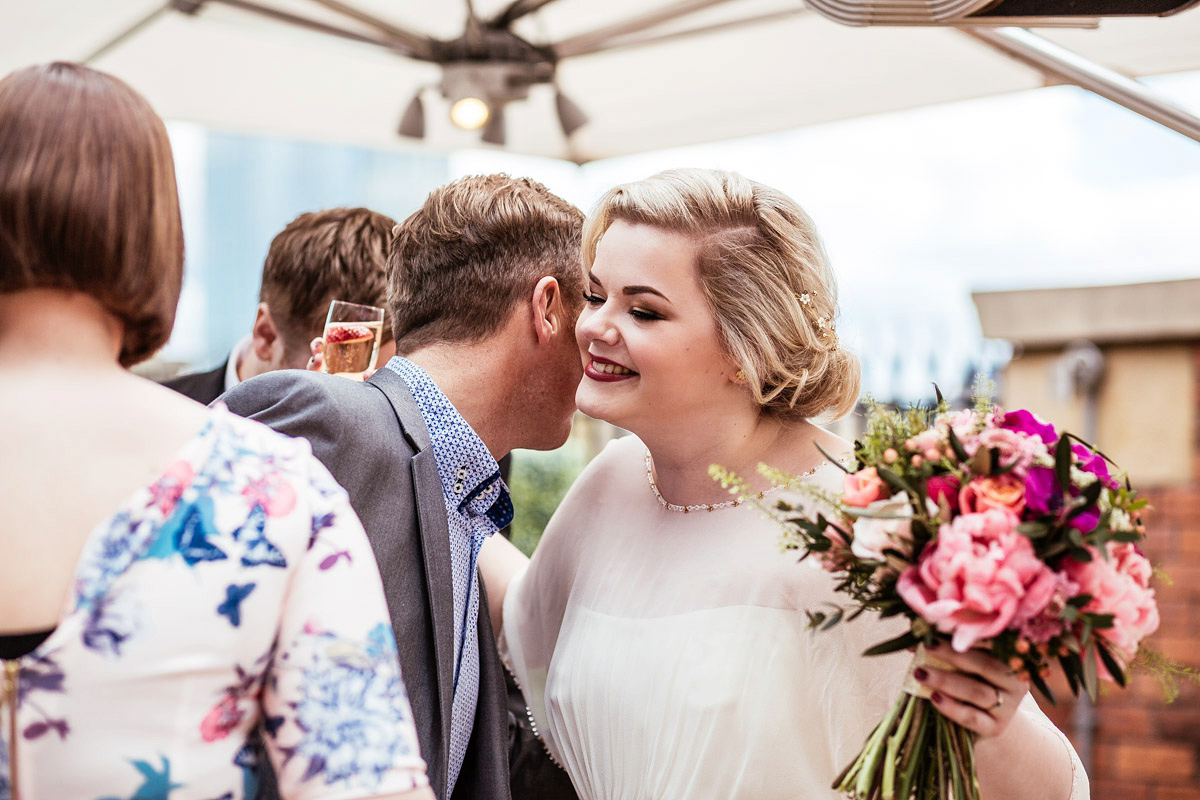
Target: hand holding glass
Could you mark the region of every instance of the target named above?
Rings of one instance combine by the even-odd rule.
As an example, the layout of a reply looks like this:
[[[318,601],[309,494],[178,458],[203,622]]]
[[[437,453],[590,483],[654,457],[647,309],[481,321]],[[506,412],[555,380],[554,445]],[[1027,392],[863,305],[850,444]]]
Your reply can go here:
[[[381,343],[384,312],[382,308],[333,300],[330,306],[323,336],[324,372],[360,379],[363,373],[374,369]]]

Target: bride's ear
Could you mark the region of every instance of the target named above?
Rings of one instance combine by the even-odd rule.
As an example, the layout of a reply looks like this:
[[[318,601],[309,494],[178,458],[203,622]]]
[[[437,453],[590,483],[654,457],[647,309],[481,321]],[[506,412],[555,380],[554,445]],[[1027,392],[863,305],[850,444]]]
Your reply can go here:
[[[556,279],[547,275],[538,281],[534,288],[531,298],[531,308],[534,331],[539,344],[546,344],[566,328],[566,318],[561,289]]]

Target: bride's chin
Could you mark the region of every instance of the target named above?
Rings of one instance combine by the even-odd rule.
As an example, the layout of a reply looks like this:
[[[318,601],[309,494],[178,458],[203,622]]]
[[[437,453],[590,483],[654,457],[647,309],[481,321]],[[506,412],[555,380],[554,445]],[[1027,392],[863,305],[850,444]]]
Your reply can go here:
[[[576,404],[579,412],[591,418],[619,426],[611,413],[611,409],[606,409],[603,403],[597,402],[587,394],[585,390],[580,390],[576,396]]]

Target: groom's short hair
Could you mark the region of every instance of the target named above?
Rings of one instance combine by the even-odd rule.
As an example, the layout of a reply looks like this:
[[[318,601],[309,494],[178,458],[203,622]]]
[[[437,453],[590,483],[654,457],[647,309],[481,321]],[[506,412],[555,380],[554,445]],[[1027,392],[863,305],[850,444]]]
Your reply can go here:
[[[498,174],[466,177],[432,191],[421,208],[396,227],[388,258],[388,302],[398,353],[404,354],[437,342],[475,342],[486,338],[501,328],[519,302],[529,297],[539,279],[548,276],[556,278],[572,321],[582,305],[583,278],[580,258],[583,212],[531,179]]]

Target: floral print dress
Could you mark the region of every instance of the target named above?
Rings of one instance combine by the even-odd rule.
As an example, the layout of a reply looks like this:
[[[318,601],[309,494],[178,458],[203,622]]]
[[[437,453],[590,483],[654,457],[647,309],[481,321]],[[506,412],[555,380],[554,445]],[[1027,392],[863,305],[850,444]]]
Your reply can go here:
[[[290,440],[219,407],[157,482],[134,493],[86,541],[59,626],[32,654],[4,664],[7,688],[0,720],[0,800],[230,800],[254,796],[259,754],[272,759],[282,797],[339,800],[410,790],[427,784],[378,573],[368,541],[344,494],[302,440]]]

